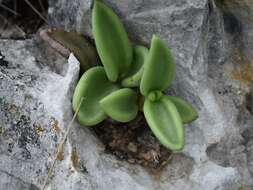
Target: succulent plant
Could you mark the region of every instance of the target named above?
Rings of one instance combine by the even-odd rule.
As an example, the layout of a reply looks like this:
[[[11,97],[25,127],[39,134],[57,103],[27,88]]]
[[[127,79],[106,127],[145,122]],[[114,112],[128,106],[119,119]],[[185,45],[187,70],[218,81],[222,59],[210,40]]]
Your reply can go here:
[[[103,66],[98,66],[88,69],[82,76],[78,83],[73,96],[73,109],[76,111],[82,97],[85,98],[78,113],[78,120],[81,125],[90,126],[96,125],[108,117],[120,122],[128,122],[134,119],[139,112],[143,111],[146,120],[152,131],[162,145],[172,150],[178,151],[183,149],[184,145],[184,125],[195,120],[198,116],[197,111],[188,103],[179,97],[169,96],[164,93],[171,84],[174,77],[175,65],[171,51],[164,41],[157,36],[153,35],[150,49],[140,45],[134,46],[131,43],[124,27],[118,16],[107,6],[100,0],[95,0],[93,5],[92,22],[92,29],[97,51]],[[139,102],[144,100],[144,104]]]

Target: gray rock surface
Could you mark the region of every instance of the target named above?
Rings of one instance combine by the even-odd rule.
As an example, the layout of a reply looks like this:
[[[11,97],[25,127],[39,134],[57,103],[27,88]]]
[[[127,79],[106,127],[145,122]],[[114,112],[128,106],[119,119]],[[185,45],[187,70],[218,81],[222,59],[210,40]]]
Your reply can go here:
[[[45,62],[38,61],[42,55],[33,40],[16,41],[12,40],[0,40],[0,51],[5,58],[1,60],[0,69],[0,130],[0,152],[0,189],[32,189],[36,190],[40,188],[47,174],[50,165],[56,151],[56,147],[60,140],[64,131],[65,123],[71,119],[70,98],[75,83],[78,76],[79,68],[78,63],[74,57],[70,58],[70,66],[64,76],[52,72]],[[67,158],[62,161],[62,165],[61,177],[68,175],[69,169],[67,164],[63,164]],[[79,176],[74,178],[70,176],[68,179],[68,186],[75,186],[76,183],[80,184],[79,180]],[[65,64],[66,60],[59,57],[54,64]],[[85,187],[85,180],[81,182]]]
[[[186,139],[187,143],[182,160],[193,160],[186,165],[192,169],[186,174],[187,180],[178,174],[174,175],[178,180],[172,180],[168,178],[166,182],[161,182],[160,188],[176,189],[238,189],[239,186],[253,189],[252,164],[252,144],[251,140],[253,132],[252,104],[247,100],[246,96],[252,97],[252,78],[245,85],[244,81],[235,81],[231,75],[231,71],[238,67],[250,63],[253,57],[252,50],[253,41],[252,30],[252,12],[253,6],[251,2],[247,0],[218,1],[210,0],[181,0],[177,1],[167,0],[148,0],[144,1],[140,0],[105,0],[122,18],[132,39],[148,44],[154,33],[165,39],[172,48],[177,65],[176,79],[173,86],[173,92],[186,98],[197,106],[201,117],[187,129]],[[63,11],[72,11],[64,0],[51,1],[50,18],[53,24],[64,26],[69,30],[76,30],[91,35],[91,1],[83,0],[71,6],[75,11],[75,16],[71,17],[75,21],[61,18]],[[181,171],[181,166],[174,171]],[[252,66],[249,72],[253,73]],[[171,184],[167,186],[163,184]]]
[[[48,189],[85,190],[133,189],[140,190],[175,190],[236,190],[240,188],[253,189],[253,150],[252,83],[234,80],[231,72],[236,68],[249,63],[253,57],[251,49],[253,45],[252,24],[247,19],[252,18],[244,10],[252,10],[253,6],[246,0],[222,1],[223,4],[205,0],[127,0],[105,0],[121,17],[125,23],[132,39],[148,44],[153,33],[157,34],[167,41],[173,51],[177,66],[176,79],[170,92],[184,97],[198,108],[200,117],[197,121],[186,128],[186,146],[183,153],[174,155],[171,164],[162,172],[159,180],[155,180],[150,174],[141,167],[118,161],[112,155],[104,154],[102,145],[87,128],[81,128],[76,122],[70,135],[62,157],[57,163],[54,174],[50,181]],[[71,110],[71,97],[78,73],[78,64],[72,56],[69,65],[61,66],[66,61],[58,55],[50,57],[44,55],[49,52],[43,52],[41,48],[37,48],[33,40],[17,41],[0,40],[0,50],[9,64],[0,65],[0,125],[1,129],[0,138],[0,186],[7,190],[18,189],[40,189],[43,183],[57,146],[73,114]],[[49,21],[57,27],[61,26],[68,30],[76,30],[91,35],[91,0],[50,0]],[[57,119],[60,129],[54,127]]]

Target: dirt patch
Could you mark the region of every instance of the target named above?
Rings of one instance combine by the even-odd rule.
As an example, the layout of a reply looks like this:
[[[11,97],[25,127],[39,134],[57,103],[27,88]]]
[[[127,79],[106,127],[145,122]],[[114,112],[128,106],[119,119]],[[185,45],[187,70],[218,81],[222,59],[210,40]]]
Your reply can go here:
[[[61,129],[59,125],[59,121],[54,118],[51,118],[52,122],[51,120],[51,126],[54,131],[58,133],[62,132],[61,131]]]
[[[145,121],[143,114],[133,121],[129,123],[115,123],[108,121],[103,122],[101,125],[90,128],[95,132],[98,137],[104,144],[106,148],[106,152],[115,155],[119,160],[123,160],[128,162],[132,164],[139,164],[152,171],[157,171],[163,169],[171,159],[172,152],[167,149],[161,145],[153,135],[151,131]]]
[[[57,160],[61,161],[64,160],[64,149],[63,148],[58,152],[57,156]],[[60,145],[56,146],[59,147],[59,146]]]
[[[80,166],[80,162],[79,157],[75,146],[72,150],[71,154],[71,158],[72,164],[74,168],[78,168]]]
[[[253,84],[253,74],[252,76],[253,70],[253,61],[251,61],[251,62],[247,64],[243,64],[236,68],[232,71],[232,75],[233,79],[238,80],[244,83]]]

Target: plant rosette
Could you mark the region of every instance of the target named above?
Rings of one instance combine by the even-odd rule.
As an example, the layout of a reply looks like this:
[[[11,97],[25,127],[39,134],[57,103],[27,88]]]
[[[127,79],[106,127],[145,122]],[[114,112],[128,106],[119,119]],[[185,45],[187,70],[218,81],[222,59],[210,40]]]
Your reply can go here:
[[[171,51],[164,41],[154,34],[151,41],[150,49],[140,45],[134,46],[131,43],[124,27],[118,16],[107,6],[100,0],[95,0],[92,12],[92,30],[97,52],[103,66],[96,66],[89,69],[82,75],[76,87],[73,97],[73,109],[77,112],[77,108],[83,96],[85,100],[82,104],[77,117],[80,124],[86,126],[93,126],[98,124],[108,117],[119,122],[129,122],[136,118],[139,112],[143,111],[147,123],[155,136],[162,145],[173,151],[179,151],[183,149],[185,143],[184,124],[188,124],[198,118],[198,114],[191,104],[178,97],[165,95],[165,91],[170,87],[174,77],[175,69],[175,65]],[[81,57],[79,48],[77,54]]]

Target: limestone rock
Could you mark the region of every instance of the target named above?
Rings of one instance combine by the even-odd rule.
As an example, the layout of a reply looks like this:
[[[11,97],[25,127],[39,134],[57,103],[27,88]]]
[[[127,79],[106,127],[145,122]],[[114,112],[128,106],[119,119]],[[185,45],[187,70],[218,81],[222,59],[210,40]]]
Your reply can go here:
[[[186,146],[183,153],[174,155],[172,161],[161,174],[159,181],[155,180],[146,170],[141,167],[116,160],[114,156],[103,153],[102,145],[88,129],[75,124],[64,150],[56,165],[54,174],[50,180],[48,189],[64,189],[68,190],[91,189],[99,190],[116,189],[128,190],[132,189],[141,190],[167,189],[172,190],[203,190],[236,190],[242,187],[253,189],[252,164],[252,132],[253,119],[248,98],[252,93],[252,84],[248,77],[238,75],[238,70],[247,74],[251,67],[252,53],[249,48],[253,46],[252,27],[251,23],[244,20],[251,15],[242,12],[246,9],[252,10],[252,5],[240,0],[234,0],[228,5],[229,1],[225,1],[221,4],[213,0],[144,0],[105,0],[123,19],[132,40],[149,44],[152,34],[156,34],[166,40],[173,51],[177,67],[176,76],[171,93],[182,96],[195,105],[199,112],[199,119],[188,127],[186,131]],[[67,66],[58,67],[67,61],[57,56],[48,60],[42,50],[37,48],[33,40],[18,41],[0,40],[0,50],[5,59],[0,62],[0,125],[1,129],[0,144],[0,186],[8,190],[17,189],[40,189],[42,185],[53,158],[56,148],[73,114],[71,110],[71,98],[78,75],[78,64],[72,55]],[[49,0],[49,20],[53,25],[63,27],[68,30],[76,30],[92,36],[90,20],[92,0]],[[240,6],[234,6],[240,2]]]
[[[12,190],[15,189],[40,189],[47,174],[56,150],[57,145],[61,139],[67,123],[71,120],[71,97],[74,85],[78,76],[79,68],[78,63],[72,55],[69,60],[69,65],[66,64],[67,61],[61,58],[54,57],[61,65],[64,64],[67,69],[67,73],[63,76],[51,71],[46,62],[40,62],[39,58],[42,54],[35,44],[33,40],[22,40],[18,41],[10,40],[0,40],[0,50],[1,54],[0,69],[0,139],[0,184],[1,188]],[[68,159],[68,155],[63,155],[61,170],[55,174],[60,175],[62,179],[70,173]],[[79,180],[80,176],[74,177],[72,175],[65,182],[74,187],[78,184],[80,184]],[[82,180],[82,184],[85,186],[87,182]],[[47,57],[48,61],[51,58]]]
[[[187,129],[186,139],[187,143],[184,154],[194,160],[194,173],[189,175],[194,182],[201,185],[194,189],[202,189],[206,181],[217,182],[208,189],[237,189],[231,183],[239,185],[243,184],[251,188],[253,184],[252,176],[249,171],[251,157],[247,151],[249,138],[243,135],[253,124],[252,116],[245,107],[245,95],[250,93],[252,84],[242,85],[242,81],[232,75],[234,69],[241,68],[241,65],[250,63],[253,56],[251,50],[253,44],[251,14],[253,6],[246,0],[221,1],[185,0],[174,1],[170,0],[161,0],[157,1],[149,0],[145,1],[139,0],[105,0],[105,2],[113,8],[123,20],[132,40],[147,44],[149,44],[152,34],[156,34],[166,40],[172,49],[177,65],[176,77],[173,87],[173,93],[183,96],[195,105],[199,110],[200,118]],[[50,18],[53,23],[64,26],[69,30],[75,30],[92,36],[90,19],[92,2],[83,0],[71,6],[79,16],[70,24],[68,19],[57,18],[65,11],[66,3],[62,0],[52,3]],[[208,173],[209,167],[216,171]],[[227,176],[227,178],[223,181],[221,176]],[[176,188],[180,189],[183,187],[177,184]],[[212,180],[208,179],[208,175],[212,175]],[[72,13],[72,9],[67,10]],[[195,167],[199,169],[197,173]],[[222,175],[219,171],[224,172]]]

